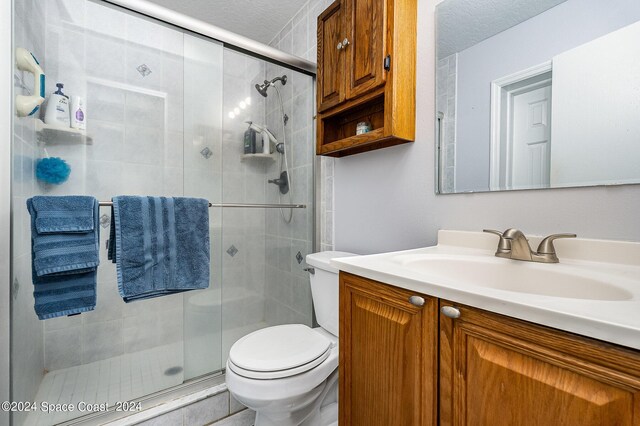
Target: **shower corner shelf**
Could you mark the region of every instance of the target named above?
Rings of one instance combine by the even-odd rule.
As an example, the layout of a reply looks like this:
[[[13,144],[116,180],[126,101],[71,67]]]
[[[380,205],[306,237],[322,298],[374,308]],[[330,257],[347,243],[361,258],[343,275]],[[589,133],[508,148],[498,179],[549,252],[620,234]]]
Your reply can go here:
[[[74,143],[90,145],[93,144],[93,139],[85,133],[87,131],[70,128],[63,128],[50,125],[45,123],[41,119],[36,119],[35,129],[39,136],[40,141],[46,144],[59,144],[66,143],[64,144]]]
[[[267,160],[271,161],[275,161],[276,158],[275,153],[268,154],[260,153],[256,153],[254,154],[243,154],[241,157],[241,161],[244,161],[252,159]]]

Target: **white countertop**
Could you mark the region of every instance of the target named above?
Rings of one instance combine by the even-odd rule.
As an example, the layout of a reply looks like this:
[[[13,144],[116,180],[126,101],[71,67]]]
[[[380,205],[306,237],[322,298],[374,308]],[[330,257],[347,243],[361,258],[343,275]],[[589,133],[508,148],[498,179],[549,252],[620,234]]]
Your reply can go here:
[[[640,243],[582,239],[558,240],[554,243],[561,264],[543,264],[496,258],[494,255],[498,240],[497,236],[475,232],[453,231],[439,231],[437,246],[405,251],[332,259],[331,264],[340,270],[423,294],[509,316],[640,350]],[[397,259],[406,259],[408,255],[459,255],[493,263],[502,262],[518,262],[528,268],[551,268],[558,267],[586,277],[594,277],[607,282],[629,295],[625,300],[600,300],[587,295],[583,298],[560,297],[505,290],[475,285],[469,281],[448,279],[442,275],[430,274],[428,270],[419,271],[408,269]],[[540,237],[529,237],[530,244],[534,251],[540,241]]]

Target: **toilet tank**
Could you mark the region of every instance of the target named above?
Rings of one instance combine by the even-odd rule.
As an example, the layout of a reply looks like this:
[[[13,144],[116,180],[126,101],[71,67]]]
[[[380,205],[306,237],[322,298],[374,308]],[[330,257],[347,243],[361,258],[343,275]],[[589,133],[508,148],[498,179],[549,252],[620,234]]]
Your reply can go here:
[[[315,274],[310,274],[310,279],[313,303],[318,324],[324,329],[334,335],[338,336],[339,283],[338,269],[330,265],[329,262],[332,258],[355,256],[355,254],[345,252],[333,251],[325,251],[306,255],[306,263],[315,270]]]

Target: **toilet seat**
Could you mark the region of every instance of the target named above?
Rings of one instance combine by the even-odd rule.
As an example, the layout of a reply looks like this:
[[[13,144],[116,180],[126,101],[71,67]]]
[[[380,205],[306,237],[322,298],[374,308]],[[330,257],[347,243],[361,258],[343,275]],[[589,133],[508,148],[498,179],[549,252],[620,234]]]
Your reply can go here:
[[[306,372],[321,364],[329,357],[333,344],[327,337],[302,324],[290,324],[265,328],[249,334],[236,342],[232,347],[229,354],[228,367],[240,376],[255,379],[275,379],[288,377]]]

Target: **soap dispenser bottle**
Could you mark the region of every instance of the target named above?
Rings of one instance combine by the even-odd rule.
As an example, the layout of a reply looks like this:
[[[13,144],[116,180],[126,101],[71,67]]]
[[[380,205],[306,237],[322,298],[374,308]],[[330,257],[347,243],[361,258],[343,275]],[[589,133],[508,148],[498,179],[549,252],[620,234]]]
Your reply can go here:
[[[252,122],[250,121],[245,122],[249,124],[249,128],[244,132],[244,154],[256,154],[256,136],[257,136],[256,132],[252,127]]]
[[[64,85],[61,83],[56,83],[57,89],[53,94],[51,94],[48,100],[44,119],[45,123],[53,126],[69,128],[70,126],[69,98],[62,92]]]

